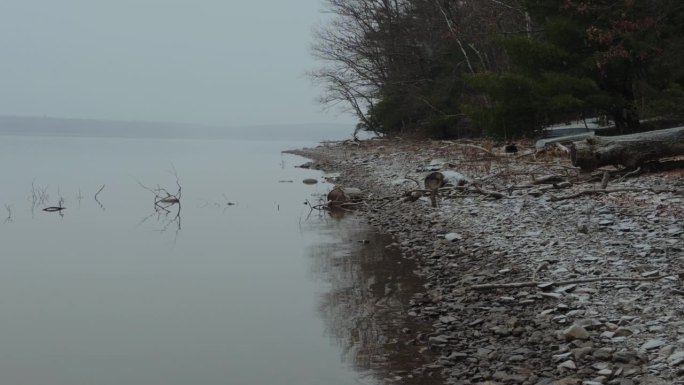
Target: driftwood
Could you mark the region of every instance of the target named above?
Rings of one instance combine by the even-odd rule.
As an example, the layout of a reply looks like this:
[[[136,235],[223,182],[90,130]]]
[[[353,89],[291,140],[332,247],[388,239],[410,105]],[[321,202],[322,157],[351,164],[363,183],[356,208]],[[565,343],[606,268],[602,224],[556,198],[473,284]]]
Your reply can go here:
[[[571,146],[571,157],[573,165],[577,166],[586,171],[591,171],[606,165],[620,165],[630,168],[635,168],[641,166],[648,161],[677,156],[684,155],[684,127],[674,128],[619,136],[607,137],[596,136],[574,142]]]
[[[576,193],[570,195],[564,196],[553,196],[549,197],[549,201],[558,201],[576,198],[581,196],[588,195],[595,195],[611,193],[622,192],[640,192],[649,191],[654,193],[677,192],[679,191],[675,189],[663,188],[648,188],[645,187],[641,188],[618,188],[608,189],[586,190],[580,191]]]
[[[562,176],[558,175],[548,175],[538,178],[536,178],[532,183],[533,185],[548,184],[553,184],[562,182],[566,181],[566,178]]]
[[[65,207],[59,206],[51,206],[43,209],[42,210],[46,212],[59,212],[66,209]]]
[[[615,281],[639,282],[650,281],[656,281],[672,275],[660,275],[662,276],[648,277],[615,277],[609,276],[561,281],[549,282],[531,281],[500,284],[489,284],[473,285],[468,288],[475,291],[488,291],[498,289],[513,289],[527,287],[536,287],[542,285],[545,287],[554,286],[561,286],[573,284]]]
[[[470,148],[478,150],[483,152],[493,157],[497,157],[497,154],[496,154],[489,150],[481,146],[473,144],[463,143],[458,143],[450,141],[444,141],[442,142],[447,143],[450,145],[454,145],[459,147]]]

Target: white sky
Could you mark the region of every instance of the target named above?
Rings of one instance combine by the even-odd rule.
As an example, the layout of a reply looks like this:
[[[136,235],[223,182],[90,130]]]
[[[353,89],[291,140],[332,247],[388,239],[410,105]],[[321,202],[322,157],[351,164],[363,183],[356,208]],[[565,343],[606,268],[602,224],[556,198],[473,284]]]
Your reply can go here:
[[[353,122],[353,117],[324,112],[315,99],[321,93],[304,74],[316,65],[309,53],[312,27],[323,18],[321,0],[0,0],[0,115],[22,115],[104,119],[188,122],[223,125],[329,122]]]

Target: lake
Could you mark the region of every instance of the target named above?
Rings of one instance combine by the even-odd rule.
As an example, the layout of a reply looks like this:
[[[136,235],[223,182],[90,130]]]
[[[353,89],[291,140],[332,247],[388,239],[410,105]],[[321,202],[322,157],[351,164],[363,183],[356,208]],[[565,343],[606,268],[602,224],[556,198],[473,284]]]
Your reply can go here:
[[[306,160],[280,151],[314,144],[302,141],[174,139],[58,136],[0,136],[0,359],[0,383],[65,385],[176,384],[373,384],[391,371],[414,366],[417,358],[413,347],[396,346],[402,329],[419,327],[396,315],[422,283],[387,245],[392,241],[350,216],[336,218],[309,209],[304,200],[317,203],[331,187],[323,182],[312,186],[300,182],[307,177],[322,181],[321,172],[294,168]],[[163,189],[176,196],[181,185],[180,204],[156,206],[154,190]],[[55,213],[41,210],[47,206],[66,207]]]

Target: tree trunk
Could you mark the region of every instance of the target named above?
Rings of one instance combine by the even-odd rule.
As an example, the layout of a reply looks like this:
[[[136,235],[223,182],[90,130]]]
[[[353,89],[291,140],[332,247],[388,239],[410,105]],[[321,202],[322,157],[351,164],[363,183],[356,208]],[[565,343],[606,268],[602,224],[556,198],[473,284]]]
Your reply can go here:
[[[639,130],[640,126],[640,120],[638,114],[633,106],[627,106],[611,112],[610,114],[614,121],[617,129],[620,134],[624,134],[626,132],[635,132]]]
[[[662,158],[675,156],[684,155],[684,127],[683,127],[610,137],[593,137],[573,143],[571,147],[572,164],[586,171],[590,171],[605,165],[621,165],[632,168],[640,166],[645,162]]]

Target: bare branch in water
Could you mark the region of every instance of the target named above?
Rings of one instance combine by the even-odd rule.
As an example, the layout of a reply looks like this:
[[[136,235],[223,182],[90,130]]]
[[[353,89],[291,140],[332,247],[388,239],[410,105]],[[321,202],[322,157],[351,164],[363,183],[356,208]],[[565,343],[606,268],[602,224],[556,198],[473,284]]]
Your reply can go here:
[[[167,190],[159,185],[152,189],[136,179],[136,181],[140,186],[154,195],[154,212],[139,223],[143,223],[156,214],[158,222],[162,222],[162,228],[157,231],[166,232],[173,224],[176,230],[176,238],[181,228],[181,201],[182,187],[175,168],[172,164],[173,171],[171,173],[175,178],[177,189],[176,193],[172,194]]]
[[[9,223],[13,221],[11,207],[12,209],[12,204],[7,204],[3,205],[5,206],[7,213],[8,214],[6,219],[5,219],[4,223]]]
[[[103,204],[99,201],[98,196],[102,191],[105,187],[104,183],[101,188],[95,193],[94,198],[94,199],[98,204],[103,211],[105,210],[105,208]]]

